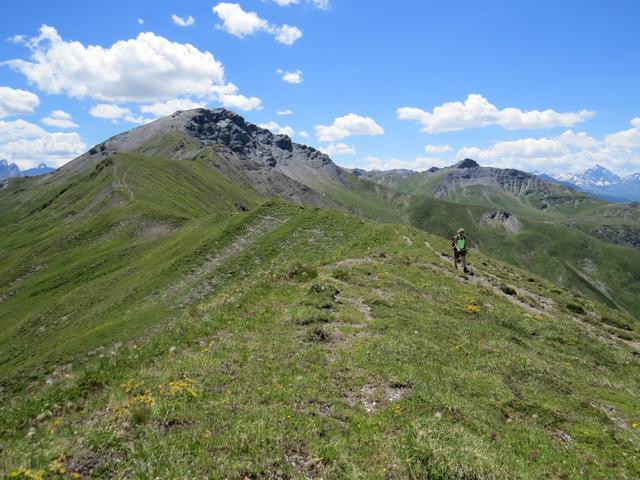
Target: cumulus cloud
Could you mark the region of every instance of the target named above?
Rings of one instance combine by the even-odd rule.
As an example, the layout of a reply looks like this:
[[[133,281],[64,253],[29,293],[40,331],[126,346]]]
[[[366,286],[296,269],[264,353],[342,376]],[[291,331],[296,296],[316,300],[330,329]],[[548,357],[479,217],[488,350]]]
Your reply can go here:
[[[190,15],[187,17],[182,17],[175,14],[174,15],[173,13],[171,17],[174,24],[181,27],[187,27],[192,25],[196,22],[195,21],[194,17]]]
[[[277,68],[276,73],[280,74],[283,81],[292,84],[299,84],[303,82],[302,74],[302,70],[296,70],[292,72],[282,70]]]
[[[266,20],[259,17],[257,13],[244,11],[240,5],[236,3],[222,2],[213,7],[213,11],[223,23],[218,27],[227,32],[240,38],[254,34],[258,32],[265,32],[274,36],[277,41],[286,45],[291,45],[302,37],[302,32],[299,28],[287,24],[279,25],[272,25]]]
[[[79,42],[63,40],[54,27],[43,25],[38,36],[25,43],[31,50],[31,60],[16,59],[3,62],[25,75],[30,82],[49,94],[64,94],[78,98],[90,98],[109,103],[144,102],[158,102],[186,96],[216,100],[225,105],[246,109],[261,108],[261,101],[256,97],[247,97],[240,95],[236,86],[226,82],[223,65],[209,52],[199,50],[192,45],[172,42],[151,32],[140,33],[135,39],[118,41],[108,48],[94,45],[86,46]]]
[[[307,138],[309,137],[309,133],[308,132],[304,130],[300,130],[298,133],[299,136],[303,138]]]
[[[179,110],[187,110],[199,108],[206,108],[206,103],[202,102],[195,102],[191,99],[177,98],[163,102],[159,102],[152,104],[140,106],[140,111],[143,113],[150,114],[156,117],[161,117],[173,114],[174,113]]]
[[[439,167],[443,167],[447,165],[442,159],[429,157],[418,157],[414,160],[403,160],[395,158],[383,159],[372,156],[367,157],[367,165],[365,166],[365,170],[380,170],[407,169],[417,171],[421,171],[426,170],[434,166]]]
[[[435,154],[439,154],[448,152],[452,151],[452,147],[449,145],[426,145],[424,149],[426,153]]]
[[[118,105],[110,104],[98,104],[90,109],[90,115],[97,118],[106,119],[110,120],[114,122],[128,115],[131,115],[132,113],[130,109],[126,107],[122,107]]]
[[[349,114],[335,119],[332,125],[315,125],[316,135],[320,141],[327,141],[331,142],[355,135],[368,136],[380,135],[384,134],[384,129],[371,118],[349,113]]]
[[[289,115],[293,114],[293,111],[291,109],[288,109],[284,110],[280,110],[276,112],[278,114],[276,115],[282,116]]]
[[[640,130],[632,120],[633,128],[607,135],[601,141],[583,132],[566,131],[554,137],[528,138],[497,142],[487,148],[467,147],[460,149],[457,153],[458,158],[470,157],[485,165],[503,168],[517,168],[530,171],[541,171],[547,173],[572,172],[589,168],[597,164],[604,165],[622,174],[640,171]]]
[[[356,150],[354,146],[339,142],[335,142],[319,148],[322,152],[330,156],[356,155]]]
[[[12,115],[31,113],[40,105],[40,99],[36,94],[23,90],[4,86],[0,86],[0,118]]]
[[[596,113],[585,110],[574,112],[560,113],[550,109],[525,111],[511,107],[499,109],[479,94],[470,94],[464,102],[448,102],[434,108],[432,112],[427,112],[421,109],[413,107],[406,107],[398,108],[396,112],[399,119],[404,120],[415,120],[422,124],[422,131],[428,133],[435,133],[496,125],[509,129],[536,129],[562,126],[569,127],[593,117]]]
[[[16,163],[22,170],[34,167],[41,163],[56,167],[60,166],[70,160],[83,153],[86,149],[86,145],[76,132],[67,133],[59,132],[51,133],[32,123],[20,119],[12,122],[0,121],[0,157]]]
[[[60,128],[77,128],[78,124],[73,121],[72,116],[68,113],[64,111],[60,110],[53,110],[49,116],[45,117],[41,120],[44,124]]]
[[[294,136],[296,132],[292,127],[288,126],[281,126],[274,121],[270,121],[270,122],[258,124],[259,127],[269,130],[273,133],[278,134],[282,134],[286,135],[290,137]]]
[[[640,117],[631,120],[630,122],[633,128],[614,133],[606,136],[604,141],[611,147],[630,149],[640,148]]]

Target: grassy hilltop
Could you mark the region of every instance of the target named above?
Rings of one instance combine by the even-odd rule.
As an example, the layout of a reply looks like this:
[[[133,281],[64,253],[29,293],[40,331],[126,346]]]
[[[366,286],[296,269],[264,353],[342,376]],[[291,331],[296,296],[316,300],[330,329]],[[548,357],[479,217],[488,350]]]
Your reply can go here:
[[[187,144],[175,154],[180,139],[166,137],[129,150],[109,153],[51,176],[13,181],[0,191],[0,396],[0,474],[10,478],[432,478],[436,479],[633,478],[640,477],[640,419],[637,408],[640,383],[640,322],[627,312],[636,304],[598,293],[562,286],[541,275],[512,266],[519,258],[500,258],[483,245],[469,257],[476,275],[466,277],[453,271],[447,240],[399,222],[408,221],[435,232],[454,215],[463,215],[456,203],[414,196],[337,172],[314,180],[315,191],[304,189],[304,170],[294,171],[298,184],[238,160],[224,150]],[[387,220],[384,224],[340,210],[307,205],[333,202],[352,212]],[[483,206],[468,207],[472,234],[484,242],[483,232],[472,225]],[[274,190],[282,197],[296,196],[297,204],[271,197]],[[596,238],[588,249],[609,247]],[[423,213],[443,208],[427,222]]]

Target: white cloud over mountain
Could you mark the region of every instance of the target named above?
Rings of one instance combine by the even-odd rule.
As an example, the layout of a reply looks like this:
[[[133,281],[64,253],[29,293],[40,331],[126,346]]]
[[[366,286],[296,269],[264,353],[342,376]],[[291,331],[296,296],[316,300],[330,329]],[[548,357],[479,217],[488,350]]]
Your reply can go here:
[[[555,127],[569,127],[593,117],[596,113],[586,110],[575,112],[560,113],[550,109],[525,111],[511,107],[499,109],[479,94],[470,94],[464,102],[447,102],[434,108],[432,112],[427,112],[421,109],[413,107],[406,107],[398,108],[396,112],[399,119],[418,121],[423,127],[421,131],[428,133],[436,133],[497,125],[507,129],[535,129]]]
[[[23,90],[4,86],[0,86],[0,118],[12,115],[30,113],[34,111],[40,104],[40,99],[36,94]]]
[[[315,125],[315,131],[317,136],[320,141],[326,141],[331,142],[352,136],[372,136],[384,134],[384,129],[371,118],[350,113],[347,115],[336,118],[331,125]]]
[[[319,148],[322,152],[330,156],[336,156],[355,155],[357,151],[353,145],[349,145],[345,143],[339,142],[335,142]]]
[[[258,127],[266,129],[270,131],[275,134],[283,134],[293,138],[296,132],[292,127],[288,126],[280,126],[276,121],[270,121],[270,122],[258,124]]]
[[[280,43],[287,45],[291,45],[301,38],[303,34],[299,28],[287,24],[279,25],[272,25],[266,20],[262,18],[255,12],[250,12],[243,10],[241,6],[237,3],[222,2],[213,7],[213,11],[220,19],[222,23],[219,27],[225,31],[240,38],[260,32],[265,32],[273,36]]]
[[[85,151],[87,147],[77,132],[49,132],[32,123],[20,119],[13,121],[0,121],[0,158],[6,159],[10,162],[15,162],[22,170],[34,167],[43,162],[55,167],[62,165]]]
[[[164,102],[158,102],[153,104],[140,106],[140,111],[146,114],[150,114],[156,117],[161,117],[173,114],[174,113],[179,110],[187,110],[199,108],[206,108],[206,102],[195,102],[190,99],[172,99]]]
[[[63,94],[77,98],[90,98],[110,103],[145,102],[158,102],[185,96],[215,100],[226,106],[247,110],[261,108],[260,98],[241,95],[235,85],[226,81],[223,65],[209,52],[199,50],[192,45],[174,42],[150,32],[140,33],[135,39],[121,40],[106,48],[95,45],[84,46],[81,42],[64,40],[54,27],[43,25],[38,36],[25,42],[31,51],[31,59],[12,59],[4,63],[24,74],[29,81],[48,94]]]
[[[603,164],[622,173],[631,173],[640,170],[640,123],[634,118],[631,122],[633,128],[607,135],[601,141],[583,132],[566,131],[554,137],[530,138],[497,142],[487,148],[467,147],[460,149],[457,153],[458,158],[470,157],[485,165],[503,168],[518,168],[531,171],[542,171],[549,173],[576,171],[591,167],[596,164]]]

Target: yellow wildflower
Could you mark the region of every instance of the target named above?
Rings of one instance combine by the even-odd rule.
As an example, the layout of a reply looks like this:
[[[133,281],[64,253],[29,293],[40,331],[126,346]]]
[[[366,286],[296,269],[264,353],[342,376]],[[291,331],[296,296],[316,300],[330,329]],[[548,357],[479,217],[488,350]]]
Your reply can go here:
[[[475,314],[479,313],[481,310],[481,308],[479,306],[470,304],[465,307],[465,309],[469,312]]]

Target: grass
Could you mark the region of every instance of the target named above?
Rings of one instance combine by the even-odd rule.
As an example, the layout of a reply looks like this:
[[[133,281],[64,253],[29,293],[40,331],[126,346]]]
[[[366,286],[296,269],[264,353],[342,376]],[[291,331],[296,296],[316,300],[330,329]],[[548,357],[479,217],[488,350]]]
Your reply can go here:
[[[53,461],[83,478],[130,476],[141,478],[254,478],[263,477],[318,478],[632,478],[639,475],[640,432],[632,427],[637,415],[638,364],[627,341],[608,338],[613,324],[626,325],[637,340],[638,323],[592,300],[578,298],[592,324],[577,323],[564,305],[571,295],[542,279],[482,256],[472,259],[479,276],[500,278],[497,288],[459,278],[435,250],[445,249],[447,242],[401,225],[381,225],[332,211],[292,206],[273,201],[222,222],[217,218],[193,220],[156,244],[136,265],[136,276],[149,269],[149,278],[130,304],[118,299],[119,289],[103,291],[114,307],[94,328],[78,323],[64,327],[75,355],[63,356],[42,337],[12,337],[30,363],[4,367],[0,431],[4,448],[0,463],[3,472],[24,468],[47,472]],[[207,295],[178,308],[183,291],[175,287],[210,254],[233,244],[266,217],[281,220],[275,228],[258,232],[249,248],[236,250],[214,269],[194,278],[186,290],[196,290],[213,278],[223,277]],[[554,306],[544,314],[534,314],[498,291],[501,284],[512,285],[519,295],[545,295]],[[43,269],[25,282],[24,293],[38,299],[37,277],[47,275]],[[67,366],[44,381],[37,365]],[[118,277],[123,290],[132,289],[131,272]],[[145,289],[170,293],[144,295]],[[104,278],[89,268],[89,277]]]
[[[74,174],[13,181],[0,195],[0,256],[0,475],[9,478],[425,478],[437,479],[552,478],[637,478],[640,474],[640,436],[638,411],[640,323],[623,311],[637,312],[637,274],[624,262],[639,263],[630,249],[613,247],[563,224],[567,214],[560,212],[549,223],[526,218],[518,236],[477,225],[476,219],[490,207],[413,197],[357,179],[352,187],[324,185],[323,192],[352,212],[389,223],[383,224],[344,213],[265,199],[239,177],[210,168],[216,152],[186,144],[182,160],[172,159],[175,137],[155,138],[136,152],[120,154]],[[469,256],[475,276],[459,276],[452,268],[447,240],[398,223],[403,220],[445,237],[462,222],[480,249]],[[587,275],[581,259],[586,253],[599,267]],[[597,215],[615,215],[603,206]]]

